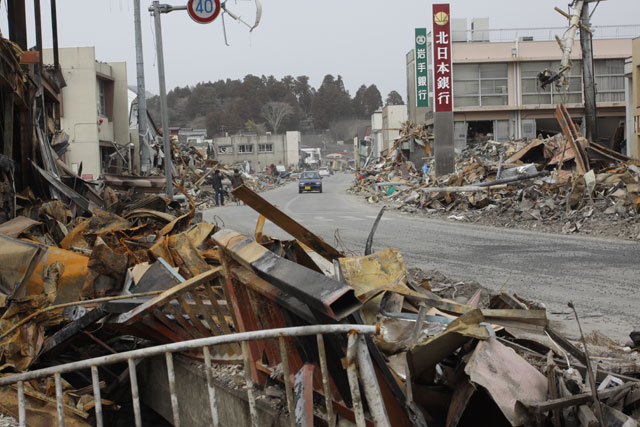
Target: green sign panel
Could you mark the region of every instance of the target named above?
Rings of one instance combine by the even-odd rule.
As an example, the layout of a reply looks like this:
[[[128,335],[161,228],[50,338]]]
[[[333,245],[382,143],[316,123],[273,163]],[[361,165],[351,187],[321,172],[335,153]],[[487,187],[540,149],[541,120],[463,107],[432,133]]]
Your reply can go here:
[[[429,90],[428,83],[427,56],[427,35],[426,28],[415,28],[415,53],[416,103],[416,107],[428,107]]]

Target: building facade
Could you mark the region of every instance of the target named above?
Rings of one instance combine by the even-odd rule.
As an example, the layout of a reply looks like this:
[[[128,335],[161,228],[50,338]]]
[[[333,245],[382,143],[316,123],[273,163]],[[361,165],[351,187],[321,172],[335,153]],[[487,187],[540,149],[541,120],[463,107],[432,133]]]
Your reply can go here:
[[[466,31],[466,19],[461,26],[456,20],[451,20],[454,30],[452,47],[454,110],[454,135],[456,148],[464,147],[469,141],[479,137],[488,137],[499,141],[552,134],[561,131],[554,115],[556,103],[565,103],[574,119],[581,124],[584,120],[582,69],[582,55],[579,39],[574,43],[571,58],[571,68],[567,74],[567,85],[559,90],[553,83],[542,89],[538,81],[538,74],[546,70],[558,71],[562,53],[554,38],[556,34],[561,37],[563,29],[512,30],[509,34],[500,30],[488,30],[488,23],[483,22],[482,31]],[[640,25],[623,31],[611,31],[607,28],[596,29],[593,42],[594,68],[597,91],[598,125],[598,136],[606,139],[612,136],[625,117],[624,62],[631,54],[631,39],[625,36],[640,31]],[[424,118],[427,124],[432,124],[432,115],[430,107]],[[415,100],[408,109],[415,110]]]
[[[250,166],[251,170],[262,170],[272,164],[297,167],[300,159],[299,152],[301,136],[300,132],[296,131],[289,131],[284,134],[275,135],[233,136],[214,138],[215,153],[216,159],[225,164],[231,164],[243,162],[248,162]]]
[[[401,124],[407,121],[407,105],[387,105],[382,110],[382,134],[383,144],[381,152],[387,152],[393,146],[393,142],[400,134]]]
[[[125,62],[104,63],[96,60],[94,47],[59,48],[59,59],[62,72],[67,85],[61,90],[62,102],[60,116],[60,128],[69,135],[69,147],[64,157],[67,165],[76,173],[82,163],[82,176],[86,179],[97,179],[104,172],[120,173],[126,167],[119,152],[126,158],[131,156],[132,150],[130,145],[127,71]],[[45,49],[43,53],[43,62],[53,63],[53,53],[51,49]]]

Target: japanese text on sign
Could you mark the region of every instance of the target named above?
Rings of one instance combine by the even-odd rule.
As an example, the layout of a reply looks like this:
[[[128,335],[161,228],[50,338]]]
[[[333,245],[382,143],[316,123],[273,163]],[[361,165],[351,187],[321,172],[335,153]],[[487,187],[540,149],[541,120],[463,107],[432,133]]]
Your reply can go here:
[[[453,103],[453,89],[451,71],[451,53],[450,30],[449,4],[433,4],[433,46],[434,68],[434,111],[439,112],[452,111]]]
[[[427,57],[427,45],[426,28],[415,28],[415,61],[416,67],[415,71],[416,79],[416,107],[428,107],[428,95],[429,91],[428,82]]]

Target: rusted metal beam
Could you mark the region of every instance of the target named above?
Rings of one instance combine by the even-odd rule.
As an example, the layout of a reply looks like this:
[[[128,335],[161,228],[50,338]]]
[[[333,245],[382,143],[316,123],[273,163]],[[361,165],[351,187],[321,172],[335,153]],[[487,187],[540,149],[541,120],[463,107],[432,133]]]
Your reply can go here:
[[[353,288],[314,271],[306,268],[284,258],[279,257],[247,237],[230,230],[222,230],[213,235],[213,239],[220,248],[238,262],[253,271],[258,275],[283,291],[291,294],[306,304],[311,308],[335,320],[341,320],[361,307],[362,303],[356,298]]]
[[[287,215],[253,191],[243,185],[232,191],[232,194],[244,202],[265,217],[291,235],[313,249],[319,254],[330,261],[342,257],[343,254]]]
[[[25,0],[7,0],[7,9],[9,29],[9,39],[14,42],[24,51],[28,50],[26,19]]]

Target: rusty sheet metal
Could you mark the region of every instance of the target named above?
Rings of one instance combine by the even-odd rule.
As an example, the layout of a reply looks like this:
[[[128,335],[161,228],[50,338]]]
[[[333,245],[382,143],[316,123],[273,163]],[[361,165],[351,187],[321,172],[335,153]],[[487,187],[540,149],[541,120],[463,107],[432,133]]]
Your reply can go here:
[[[479,342],[465,368],[465,372],[470,378],[471,382],[484,387],[505,416],[512,425],[517,425],[515,410],[516,401],[524,401],[533,403],[546,401],[547,397],[547,378],[512,349],[500,343],[497,338],[493,337],[485,341]]]
[[[332,261],[343,256],[340,252],[300,224],[244,185],[232,190],[232,194],[238,198],[285,231],[311,248],[319,254],[327,259]]]
[[[143,177],[127,175],[107,174],[103,174],[103,178],[105,185],[117,190],[126,191],[133,188],[136,192],[159,193],[165,190],[165,180],[164,176],[145,176]]]
[[[164,212],[148,209],[136,209],[125,214],[124,217],[129,220],[133,220],[143,218],[152,218],[168,223],[176,219],[176,216]]]
[[[400,252],[396,249],[386,249],[367,256],[355,257],[345,257],[339,259],[340,273],[345,282],[353,287],[359,300],[363,302],[362,313],[367,324],[376,324],[376,317],[379,312],[379,305],[385,291],[390,291],[423,299],[424,295],[414,291],[406,286],[406,267]]]
[[[115,252],[108,247],[101,238],[98,238],[91,254],[88,265],[88,273],[82,289],[82,296],[91,299],[120,293],[124,284],[126,273],[128,268],[129,258],[127,254],[119,254]]]
[[[353,288],[321,274],[306,268],[284,258],[279,257],[247,237],[230,230],[222,230],[214,234],[213,238],[217,245],[237,261],[277,287],[301,300],[312,308],[336,320],[340,320],[359,309],[362,304],[356,297]]]
[[[484,340],[490,338],[490,333],[485,326],[479,324],[485,321],[480,310],[477,309],[462,316],[450,323],[445,331],[423,343],[416,343],[407,354],[407,358],[411,371],[412,377],[417,378],[425,374],[437,364],[467,342],[473,338]]]
[[[216,228],[215,224],[204,223],[200,223],[195,225],[188,230],[184,233],[195,248],[199,250],[203,250],[208,249],[208,245],[205,245],[206,241],[207,243],[214,232]]]
[[[211,268],[200,255],[185,233],[181,233],[169,237],[169,249],[176,266],[184,277],[188,278],[196,276],[210,269]]]
[[[43,289],[43,280],[45,268],[54,263],[59,262],[64,265],[58,284],[55,304],[79,300],[81,290],[88,272],[88,266],[89,258],[73,252],[28,241],[14,239],[4,235],[0,235],[0,263],[3,267],[0,271],[0,280],[9,290],[11,297],[18,299],[23,299],[28,296],[41,294]]]
[[[0,225],[0,234],[6,235],[10,237],[17,238],[21,234],[28,231],[35,226],[42,225],[42,222],[33,220],[29,218],[23,216],[19,216],[1,224]]]

